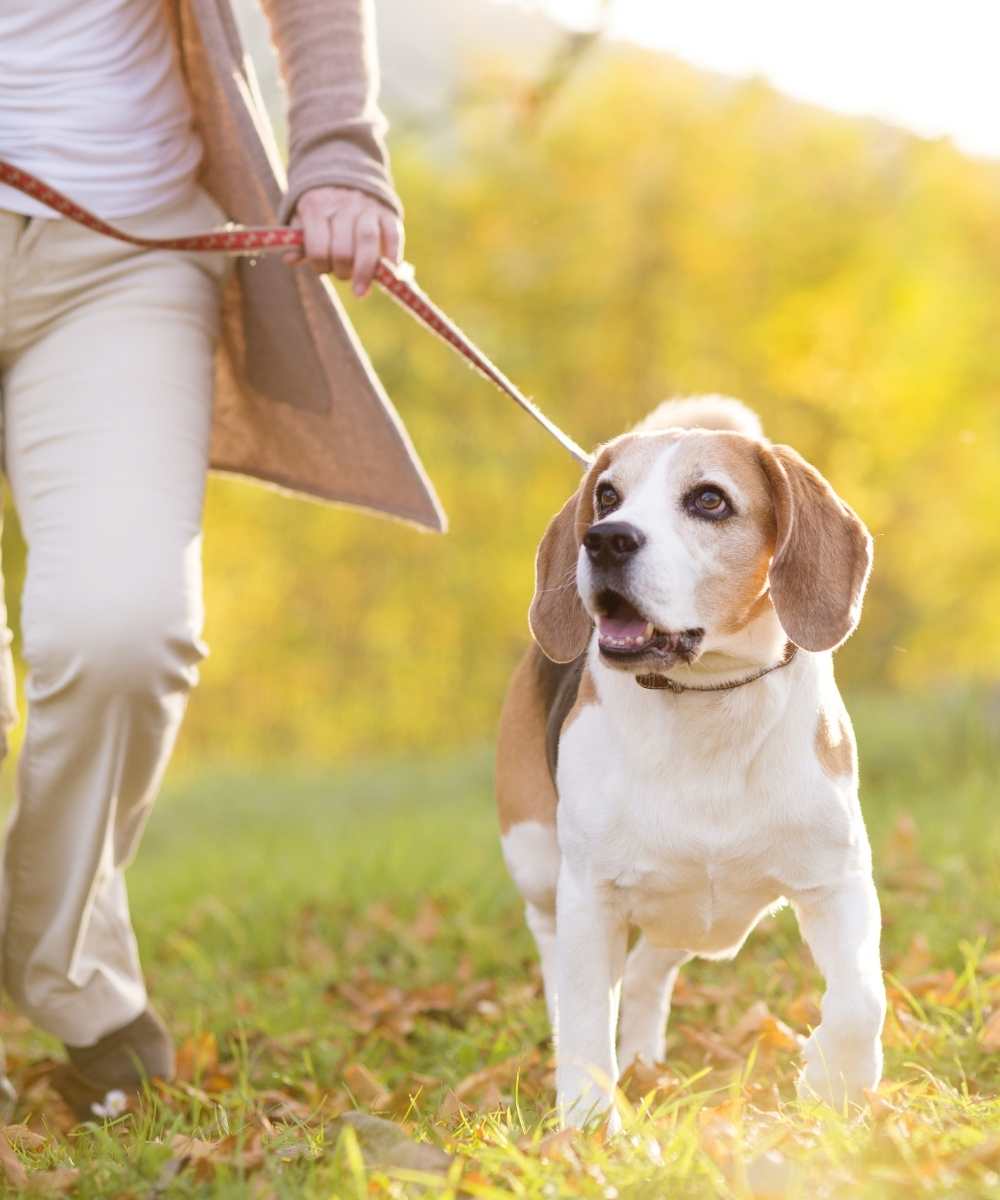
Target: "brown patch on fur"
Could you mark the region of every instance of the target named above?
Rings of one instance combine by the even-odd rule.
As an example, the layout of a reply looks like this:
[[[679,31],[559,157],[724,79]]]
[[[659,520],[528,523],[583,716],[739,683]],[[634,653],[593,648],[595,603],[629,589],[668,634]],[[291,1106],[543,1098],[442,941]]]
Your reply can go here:
[[[722,626],[722,632],[726,634],[733,634],[741,632],[767,611],[773,608],[771,597],[766,585],[769,562],[769,556],[763,556],[763,569],[762,574],[758,573],[754,578],[761,578],[763,590],[759,592],[747,608],[741,614],[738,606],[734,606],[734,615],[731,620]],[[747,595],[752,591],[752,585],[747,587]]]
[[[583,655],[569,664],[552,663],[537,646],[532,644],[514,671],[502,709],[498,739],[496,766],[496,792],[502,834],[523,821],[535,821],[545,824],[554,823],[558,798],[554,784],[559,736],[584,706],[597,702],[597,694]]]
[[[579,715],[583,708],[598,702],[598,697],[593,678],[589,670],[585,668],[582,673],[575,699],[561,727],[560,733],[565,731]]]
[[[776,530],[773,507],[767,482],[759,463],[757,442],[741,434],[714,434],[691,442],[691,453],[697,464],[697,473],[710,481],[716,472],[732,479],[742,492],[741,532],[720,542],[719,568],[699,584],[696,599],[699,611],[712,616],[721,632],[732,635],[742,630],[771,606],[768,588],[768,573],[775,542]]]
[[[825,774],[832,779],[853,774],[855,760],[855,753],[850,730],[842,715],[831,715],[825,710],[820,710],[814,740],[815,753]]]
[[[529,613],[529,625],[534,639],[547,657],[555,663],[571,662],[584,650],[590,638],[592,623],[580,599],[576,584],[576,565],[582,537],[593,520],[593,482],[609,461],[610,450],[604,449],[579,485],[549,524],[538,547],[535,568],[535,590]]]
[[[515,669],[503,704],[498,735],[495,784],[501,832],[505,834],[510,827],[525,821],[555,824],[557,795],[549,768],[546,739],[548,715],[560,682],[552,665],[535,645],[531,645]]]
[[[770,484],[777,527],[776,546],[770,570],[771,596],[783,628],[795,644],[808,651],[825,651],[837,648],[856,628],[871,565],[872,543],[866,528],[854,511],[839,498],[821,474],[788,446],[760,447],[760,462]]]

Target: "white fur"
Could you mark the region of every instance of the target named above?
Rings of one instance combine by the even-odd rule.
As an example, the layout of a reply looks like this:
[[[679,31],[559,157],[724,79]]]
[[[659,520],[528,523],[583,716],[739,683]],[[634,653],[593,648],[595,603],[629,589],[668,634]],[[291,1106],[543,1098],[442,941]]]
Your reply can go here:
[[[684,455],[685,445],[679,441],[659,448],[655,462],[640,480],[626,489],[623,501],[607,519],[630,523],[647,534],[647,541],[629,572],[629,596],[648,619],[661,629],[706,628],[696,673],[681,664],[670,673],[681,682],[711,682],[715,676],[732,678],[740,663],[757,665],[776,661],[781,656],[787,638],[777,621],[755,623],[750,629],[727,635],[713,628],[712,614],[702,610],[698,601],[698,582],[713,571],[719,550],[717,538],[706,536],[705,524],[693,521],[672,498],[684,488],[671,481],[676,461]],[[723,467],[713,466],[710,481],[723,487],[738,507],[748,502],[739,481]],[[577,587],[586,607],[591,608],[591,565],[582,547],[578,556]],[[595,481],[621,482],[615,462]]]
[[[802,1088],[839,1106],[845,1098],[858,1101],[880,1078],[884,999],[879,958],[879,909],[871,877],[870,852],[852,778],[830,780],[815,757],[796,748],[812,747],[817,711],[833,685],[830,656],[800,653],[791,666],[746,688],[713,695],[649,692],[602,664],[594,647],[589,660],[600,702],[584,709],[562,738],[558,776],[560,866],[557,903],[558,1103],[570,1123],[609,1101],[618,1073],[613,1040],[628,927],[634,925],[663,956],[657,964],[647,949],[626,977],[621,1039],[623,1066],[634,1056],[660,1057],[669,990],[677,967],[692,954],[718,959],[734,955],[758,920],[784,898],[790,899],[827,985],[822,1024],[807,1042]]]
[[[661,1058],[670,993],[678,968],[689,957],[727,958],[735,954],[760,918],[787,898],[827,985],[821,1023],[806,1043],[800,1091],[840,1106],[878,1084],[882,1065],[880,1040],[885,1004],[879,957],[880,915],[854,772],[830,779],[814,751],[820,711],[848,721],[833,677],[832,654],[799,652],[791,664],[745,687],[718,693],[653,691],[638,687],[632,674],[606,665],[593,638],[587,660],[598,701],[584,705],[562,733],[558,770],[558,854],[541,830],[515,826],[504,839],[504,853],[529,903],[529,919],[542,951],[548,1002],[556,1021],[558,1105],[565,1121],[576,1124],[610,1105],[620,1069],[615,1040],[622,997],[621,1060]],[[735,677],[780,659],[786,637],[771,607],[738,634],[718,635],[698,608],[698,587],[712,544],[676,506],[664,501],[674,442],[627,495],[614,517],[652,532],[630,577],[630,596],[659,629],[707,628],[703,656],[693,665],[672,669],[673,678],[702,684]],[[589,563],[581,552],[577,580],[585,604],[590,590]],[[638,927],[643,936],[625,963],[629,927]],[[555,920],[543,897],[558,876]],[[720,479],[739,504],[738,482]]]
[[[555,968],[555,947],[556,929],[555,906],[560,857],[555,826],[535,821],[525,821],[512,826],[501,838],[503,854],[512,878],[525,900],[525,919],[534,937],[539,951],[549,1018],[554,1030],[557,1022]]]
[[[764,436],[758,415],[740,401],[733,398],[719,395],[701,395],[692,397],[666,400],[635,426],[633,432],[649,432],[675,427],[730,430],[756,438]]]

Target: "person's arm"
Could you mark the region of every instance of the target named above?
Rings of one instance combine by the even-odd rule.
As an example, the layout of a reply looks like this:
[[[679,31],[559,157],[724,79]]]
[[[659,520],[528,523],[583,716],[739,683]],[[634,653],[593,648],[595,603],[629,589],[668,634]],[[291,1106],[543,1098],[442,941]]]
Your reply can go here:
[[[289,185],[280,216],[305,229],[305,257],[319,272],[332,270],[340,279],[352,278],[358,295],[367,292],[380,254],[398,261],[402,252],[402,208],[393,186],[384,142],[385,120],[377,105],[378,78],[372,0],[263,0],[289,96]]]

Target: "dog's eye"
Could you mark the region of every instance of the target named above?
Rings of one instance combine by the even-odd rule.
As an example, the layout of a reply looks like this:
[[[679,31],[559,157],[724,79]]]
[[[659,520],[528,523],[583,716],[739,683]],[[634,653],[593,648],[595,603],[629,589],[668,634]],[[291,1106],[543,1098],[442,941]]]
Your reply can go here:
[[[698,486],[689,493],[685,500],[685,506],[692,515],[712,520],[720,520],[732,514],[733,510],[731,505],[724,493],[719,489],[714,487]]]
[[[596,504],[598,516],[603,517],[619,506],[621,502],[621,496],[613,485],[605,482],[600,484],[596,491]]]

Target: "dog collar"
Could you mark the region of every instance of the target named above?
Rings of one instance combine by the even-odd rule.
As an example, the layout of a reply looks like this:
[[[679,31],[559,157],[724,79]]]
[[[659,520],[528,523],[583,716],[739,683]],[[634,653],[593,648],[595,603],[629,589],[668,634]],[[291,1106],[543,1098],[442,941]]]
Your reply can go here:
[[[668,690],[676,694],[687,692],[716,692],[732,690],[744,686],[788,665],[796,655],[798,647],[788,641],[783,657],[779,662],[761,669],[741,679],[716,684],[700,686],[684,684],[663,675],[649,674],[635,676],[636,683],[641,687],[652,690]]]

